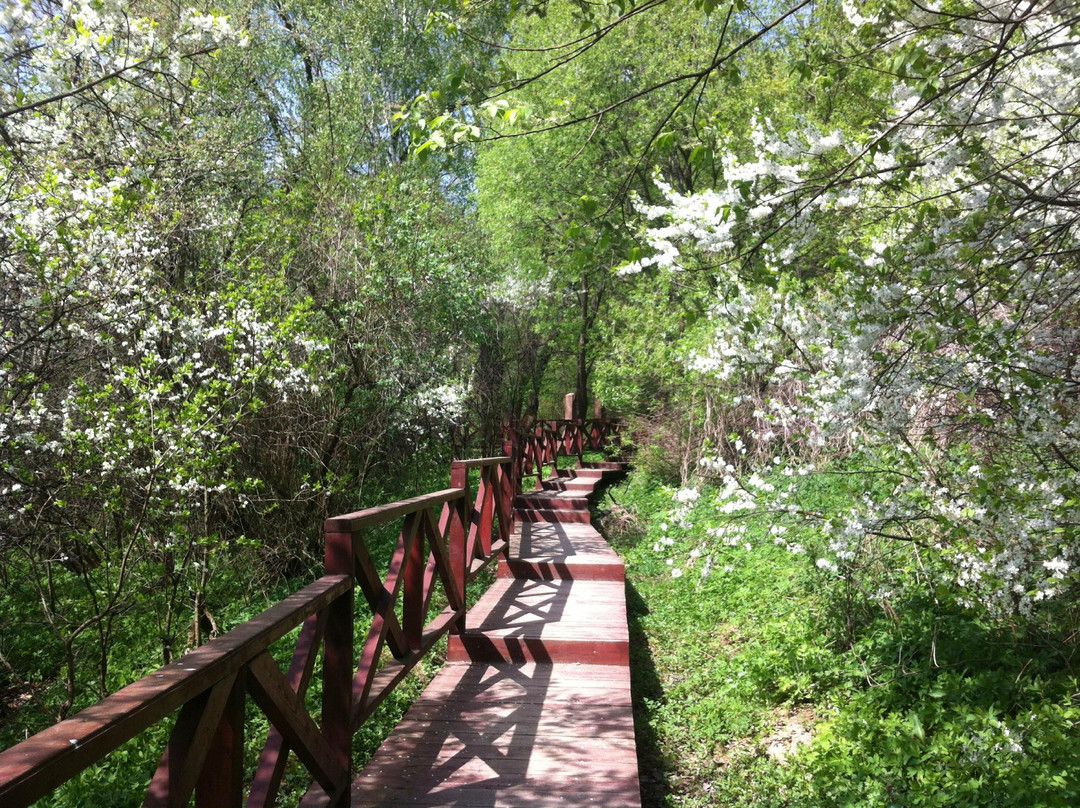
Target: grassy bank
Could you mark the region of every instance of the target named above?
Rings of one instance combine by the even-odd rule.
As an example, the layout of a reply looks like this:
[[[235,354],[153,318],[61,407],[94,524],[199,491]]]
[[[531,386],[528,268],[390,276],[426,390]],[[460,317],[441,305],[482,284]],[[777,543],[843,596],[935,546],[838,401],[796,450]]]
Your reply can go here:
[[[814,548],[822,542],[809,527],[784,538],[808,549],[799,555],[773,543],[767,521],[748,521],[745,536],[730,547],[708,531],[718,523],[708,490],[680,515],[671,489],[640,473],[610,491],[604,523],[609,538],[627,562],[635,703],[645,806],[1068,806],[1080,803],[1080,766],[1075,755],[1080,736],[1080,681],[1073,670],[1073,638],[1019,631],[1007,623],[982,623],[954,604],[937,601],[919,576],[933,577],[901,553],[881,559],[883,574],[908,585],[867,591],[867,576],[847,578],[815,564]],[[823,477],[817,492],[822,510],[844,498],[842,484]]]

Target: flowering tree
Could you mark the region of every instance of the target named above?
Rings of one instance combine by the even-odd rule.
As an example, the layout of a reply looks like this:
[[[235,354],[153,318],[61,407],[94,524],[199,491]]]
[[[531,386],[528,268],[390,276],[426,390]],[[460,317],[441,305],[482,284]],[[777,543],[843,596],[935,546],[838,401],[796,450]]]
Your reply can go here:
[[[717,155],[720,180],[712,190],[682,195],[661,183],[668,202],[641,210],[654,223],[645,233],[649,254],[618,269],[625,277],[655,267],[674,273],[708,268],[719,284],[707,342],[688,358],[690,369],[726,389],[729,404],[751,408],[754,424],[706,454],[702,464],[724,482],[723,508],[734,515],[763,508],[779,517],[774,532],[783,543],[783,516],[818,519],[829,538],[814,554],[819,568],[849,573],[885,543],[909,548],[916,560],[941,558],[950,597],[994,615],[1036,615],[1077,583],[1080,422],[1075,404],[1077,377],[1080,148],[1076,131],[1080,54],[1075,9],[1055,3],[880,3],[845,5],[852,43],[840,58],[890,76],[883,118],[868,130],[825,130],[806,121],[781,131],[763,116],[755,123],[749,149]],[[859,491],[844,513],[805,513],[798,494],[815,447],[841,450]],[[765,479],[747,460],[753,455],[787,477]],[[727,535],[741,532],[736,518]]]
[[[238,426],[266,402],[311,389],[303,363],[313,345],[301,339],[302,309],[280,320],[255,289],[211,288],[192,295],[176,278],[175,237],[181,227],[196,230],[220,225],[215,205],[207,205],[202,218],[179,221],[174,200],[194,175],[214,169],[214,155],[178,161],[176,154],[192,118],[205,59],[222,43],[239,39],[224,18],[187,12],[162,20],[131,17],[120,3],[6,5],[1,19],[0,176],[5,195],[0,207],[0,558],[13,599],[40,604],[38,620],[60,655],[45,662],[64,670],[63,715],[86,686],[100,694],[110,689],[109,651],[119,616],[145,603],[156,622],[162,653],[169,660],[178,631],[193,619],[197,643],[203,596],[222,537],[210,516],[216,509],[233,507],[250,483],[230,470]],[[88,662],[93,678],[81,678]]]
[[[243,608],[251,589],[309,572],[321,558],[319,524],[328,511],[399,494],[469,439],[474,346],[491,325],[476,290],[487,269],[469,213],[453,188],[465,162],[449,158],[405,166],[387,122],[394,97],[442,66],[438,41],[420,61],[400,56],[423,38],[423,14],[370,4],[344,13],[306,2],[230,4],[250,30],[240,31],[222,14],[109,0],[10,3],[0,10],[0,574],[0,617],[21,627],[0,637],[0,689],[42,694],[35,727],[202,641]],[[393,47],[377,49],[369,42],[393,38]],[[2,729],[12,738],[21,733],[12,721]]]

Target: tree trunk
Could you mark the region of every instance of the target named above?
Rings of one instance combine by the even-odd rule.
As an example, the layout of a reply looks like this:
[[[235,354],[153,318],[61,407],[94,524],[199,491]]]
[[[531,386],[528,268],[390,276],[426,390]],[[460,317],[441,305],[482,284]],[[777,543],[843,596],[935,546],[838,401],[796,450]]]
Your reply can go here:
[[[573,406],[573,415],[575,419],[584,420],[586,416],[588,376],[587,354],[588,340],[588,330],[590,322],[589,309],[589,290],[587,276],[584,272],[581,278],[580,298],[581,310],[580,325],[577,349],[577,366],[575,396]]]

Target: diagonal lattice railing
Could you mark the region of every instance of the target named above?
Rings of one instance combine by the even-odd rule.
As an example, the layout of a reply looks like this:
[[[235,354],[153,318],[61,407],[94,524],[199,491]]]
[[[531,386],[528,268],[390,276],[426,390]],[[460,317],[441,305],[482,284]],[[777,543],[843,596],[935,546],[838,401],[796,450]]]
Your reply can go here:
[[[43,797],[148,728],[176,714],[176,720],[147,790],[144,806],[188,806],[193,796],[197,808],[265,808],[276,804],[290,757],[295,757],[313,780],[300,805],[349,806],[351,741],[355,731],[444,634],[465,631],[465,588],[483,569],[508,551],[514,516],[513,501],[523,477],[539,476],[559,458],[601,448],[618,427],[603,418],[589,421],[546,421],[528,429],[508,429],[504,456],[453,462],[449,489],[329,519],[325,524],[325,575],[222,636],[0,754],[0,806],[22,808]],[[399,525],[397,543],[384,575],[378,572],[364,537],[370,528],[391,523]],[[251,731],[245,715],[250,700],[270,725],[253,771],[244,767],[245,734]],[[301,627],[285,672],[270,654],[270,647],[297,627]],[[318,721],[305,705],[322,651]],[[362,599],[370,609],[370,621],[357,620],[353,599]],[[436,603],[447,604],[431,620],[426,619]],[[470,487],[470,471],[479,477],[475,496]]]

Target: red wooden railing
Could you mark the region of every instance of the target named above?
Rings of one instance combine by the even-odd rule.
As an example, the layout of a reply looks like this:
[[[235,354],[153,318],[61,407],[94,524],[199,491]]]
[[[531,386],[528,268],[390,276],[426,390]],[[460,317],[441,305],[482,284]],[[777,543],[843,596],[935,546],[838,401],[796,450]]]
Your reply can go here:
[[[508,430],[507,441],[504,445],[504,452],[516,458],[514,473],[517,480],[535,476],[535,487],[539,488],[546,469],[555,475],[557,458],[576,455],[580,460],[585,450],[602,451],[610,439],[617,438],[621,431],[621,423],[605,418],[596,418],[587,420],[558,419],[537,422],[532,428]]]
[[[144,806],[187,806],[193,794],[197,808],[259,808],[275,805],[290,753],[295,755],[314,780],[301,805],[349,806],[351,738],[360,725],[444,634],[465,630],[465,586],[507,549],[514,519],[513,500],[523,476],[538,475],[558,458],[600,448],[618,426],[603,419],[590,421],[550,421],[526,430],[508,429],[505,456],[463,461],[451,465],[451,488],[329,519],[324,523],[326,575],[225,634],[75,715],[0,753],[0,806],[21,808],[41,798],[146,729],[180,710],[145,797]],[[245,711],[248,695],[272,725],[243,799]],[[364,539],[364,529],[399,520],[402,526],[385,577],[379,577]],[[354,667],[354,595],[357,588],[372,612]],[[319,723],[309,713],[304,700],[321,647],[323,654]],[[298,626],[302,626],[285,674],[271,655],[270,646]],[[469,470],[478,470],[480,481],[474,498],[469,488]],[[429,622],[426,618],[436,599],[447,606]]]

